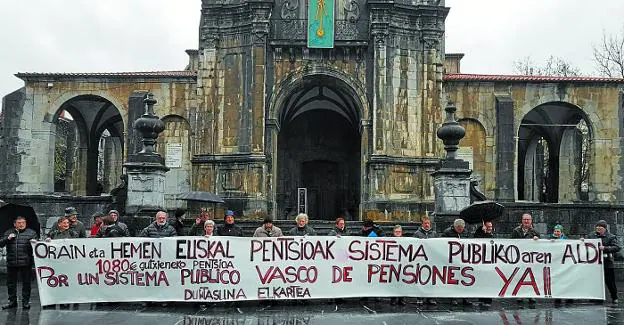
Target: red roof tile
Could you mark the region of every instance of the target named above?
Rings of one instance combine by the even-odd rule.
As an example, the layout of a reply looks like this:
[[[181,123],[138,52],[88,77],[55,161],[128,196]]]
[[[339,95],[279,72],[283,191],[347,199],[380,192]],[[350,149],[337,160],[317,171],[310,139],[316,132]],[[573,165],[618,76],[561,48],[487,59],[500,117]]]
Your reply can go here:
[[[89,77],[120,78],[185,78],[196,77],[196,72],[185,70],[180,71],[156,71],[134,72],[115,72],[93,73],[24,73],[20,72],[15,75],[19,78],[40,78],[51,77],[49,78],[59,77],[63,78],[70,77]]]
[[[494,82],[586,82],[609,83],[624,83],[624,79],[620,78],[590,77],[584,77],[580,76],[572,77],[544,76],[511,75],[495,75],[473,74],[446,74],[444,77],[444,81],[471,81]]]

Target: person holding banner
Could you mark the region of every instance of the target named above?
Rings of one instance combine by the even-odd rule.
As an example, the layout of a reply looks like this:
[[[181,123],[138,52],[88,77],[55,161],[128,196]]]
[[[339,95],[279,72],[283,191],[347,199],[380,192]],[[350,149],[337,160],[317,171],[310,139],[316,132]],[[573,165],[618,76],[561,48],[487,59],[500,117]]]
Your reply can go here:
[[[241,227],[235,224],[234,211],[228,210],[224,218],[224,225],[217,228],[217,235],[219,236],[240,237],[244,237],[244,233]]]
[[[103,213],[99,212],[97,212],[92,216],[93,218],[93,222],[94,222],[90,229],[90,237],[95,237],[103,223]]]
[[[403,297],[392,297],[391,300],[391,304],[394,305],[406,306],[405,298]],[[393,229],[392,237],[403,237],[403,230],[401,225],[395,225]]]
[[[531,214],[527,213],[522,215],[522,224],[513,229],[511,236],[512,239],[534,239],[536,240],[540,238],[540,235],[533,227]]]
[[[282,231],[280,228],[273,225],[273,221],[272,217],[268,216],[266,216],[263,221],[263,225],[257,228],[254,233],[252,237],[282,237],[283,235]]]
[[[22,309],[30,309],[31,281],[31,272],[33,260],[32,247],[30,242],[38,239],[37,233],[33,230],[27,227],[26,219],[19,215],[14,222],[14,229],[10,229],[6,231],[0,240],[0,247],[6,247],[6,253],[7,275],[6,283],[8,292],[8,304],[1,307],[4,310],[17,308],[17,284],[19,279],[21,279],[22,285]]]
[[[455,238],[459,239],[464,238],[468,238],[468,236],[464,234],[465,230],[465,221],[462,219],[454,219],[453,225],[444,230],[441,237],[450,238]],[[468,299],[462,298],[462,305],[468,306],[473,305]],[[452,299],[450,304],[456,307],[459,303],[457,299]]]
[[[328,233],[328,236],[335,236],[339,237],[344,236],[349,236],[349,232],[346,227],[346,223],[344,218],[340,217],[336,219],[335,223],[335,227],[331,229]]]
[[[70,227],[79,235],[79,238],[86,238],[86,229],[84,225],[81,221],[77,219],[78,213],[75,207],[67,207],[65,210],[65,217],[69,218],[70,223]]]
[[[292,236],[316,236],[316,231],[312,227],[308,225],[308,218],[307,214],[302,213],[297,215],[295,220],[297,224],[296,226],[290,229],[287,233],[287,235]]]
[[[530,239],[537,240],[540,238],[540,234],[533,228],[532,217],[530,213],[524,213],[522,216],[522,220],[520,225],[513,229],[511,236],[512,239]],[[530,304],[536,303],[536,299],[530,298],[528,300]],[[517,303],[522,303],[524,299],[517,299]]]
[[[214,233],[215,225],[214,221],[212,220],[206,220],[204,224],[204,232],[203,236],[206,237],[211,237],[215,235]]]
[[[553,241],[560,240],[564,240],[568,239],[566,235],[563,232],[563,226],[559,224],[558,224],[554,226],[552,234],[550,236],[550,240]],[[555,299],[554,302],[556,304],[560,304],[562,301],[562,299]],[[574,301],[571,299],[567,299],[566,301],[567,303],[571,303]]]
[[[205,223],[208,220],[212,219],[207,209],[202,208],[200,212],[200,215],[196,218],[195,222],[191,227],[188,234],[190,236],[200,236],[204,235],[204,231]]]
[[[79,238],[79,234],[74,231],[70,226],[70,220],[66,217],[60,217],[57,222],[57,229],[53,229],[47,236],[46,240],[48,241],[52,239],[66,239]]]
[[[363,222],[363,226],[360,232],[360,236],[367,237],[382,237],[384,236],[383,231],[380,227],[376,225],[372,219],[365,219]]]
[[[415,232],[413,237],[420,239],[424,239],[435,238],[438,236],[437,235],[431,226],[431,222],[430,217],[426,216],[421,218],[421,227]],[[416,305],[423,305],[425,301],[428,305],[437,305],[437,301],[432,298],[428,298],[424,300],[419,297],[416,301]]]
[[[128,237],[129,237],[129,231],[127,226],[123,223],[118,221],[118,214],[117,210],[111,210],[108,214],[104,219],[103,224],[98,232],[95,237],[98,238]]]
[[[159,238],[168,237],[172,237],[177,236],[176,229],[167,222],[168,217],[167,213],[163,211],[160,211],[156,213],[155,221],[141,231],[139,237]]]
[[[594,233],[590,235],[590,238],[599,238],[601,241],[601,245],[599,248],[602,250],[603,254],[604,281],[608,289],[613,303],[616,304],[619,302],[618,297],[614,269],[614,263],[615,255],[619,253],[621,249],[616,236],[610,233],[607,227],[609,226],[605,220],[599,220],[596,225]]]
[[[477,228],[473,236],[473,238],[494,238],[494,230],[492,221],[483,221],[482,226]],[[479,301],[483,307],[488,308],[491,306],[492,302],[492,298],[480,298]]]
[[[432,229],[431,224],[431,220],[427,217],[423,217],[421,220],[421,227],[415,232],[413,237],[417,238],[422,239],[436,238],[437,236],[434,230]]]

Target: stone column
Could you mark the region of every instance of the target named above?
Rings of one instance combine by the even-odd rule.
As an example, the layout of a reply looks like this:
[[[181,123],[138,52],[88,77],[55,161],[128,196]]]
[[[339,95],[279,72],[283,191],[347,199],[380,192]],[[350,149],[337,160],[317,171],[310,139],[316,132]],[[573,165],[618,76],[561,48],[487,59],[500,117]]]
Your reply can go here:
[[[513,202],[515,198],[514,179],[514,175],[515,167],[514,163],[516,148],[515,136],[514,113],[513,100],[509,97],[500,97],[496,96],[496,173],[495,184],[496,182],[495,196],[498,201],[508,201]]]
[[[129,155],[128,162],[124,164],[128,178],[128,187],[126,207],[126,214],[141,217],[153,217],[155,212],[164,208],[165,173],[169,170],[164,164],[164,159],[154,149],[157,137],[165,128],[164,124],[153,112],[153,107],[156,102],[153,98],[153,94],[148,94],[144,100],[145,108],[144,114],[134,122],[133,127],[142,135],[142,150],[137,153]]]
[[[455,119],[455,115],[456,107],[450,103],[445,109],[446,113],[446,118],[444,124],[437,130],[437,136],[443,141],[446,152],[446,157],[441,161],[432,174],[434,181],[435,207],[436,224],[439,230],[451,223],[453,219],[458,217],[460,210],[470,205],[470,177],[472,172],[469,168],[469,163],[456,157],[459,141],[465,136],[465,130]]]

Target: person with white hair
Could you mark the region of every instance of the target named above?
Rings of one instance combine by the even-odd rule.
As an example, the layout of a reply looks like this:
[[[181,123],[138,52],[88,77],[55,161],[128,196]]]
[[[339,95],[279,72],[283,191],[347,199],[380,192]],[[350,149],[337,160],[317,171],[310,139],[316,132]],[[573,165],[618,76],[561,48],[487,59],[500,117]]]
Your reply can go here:
[[[295,220],[297,224],[296,226],[290,229],[287,233],[287,235],[292,236],[316,236],[316,231],[312,227],[308,225],[308,218],[307,214],[301,213],[296,216]]]
[[[204,222],[204,232],[203,236],[206,237],[211,237],[217,235],[214,233],[215,227],[215,223],[214,221],[209,219]]]
[[[167,213],[163,211],[156,212],[156,220],[148,226],[142,230],[139,236],[142,237],[156,238],[169,237],[177,236],[177,232],[175,228],[171,226],[167,219],[168,217]]]
[[[453,225],[444,230],[441,237],[451,238],[455,238],[459,239],[464,238],[468,238],[468,236],[465,232],[465,221],[462,219],[454,219]],[[473,304],[467,299],[463,298],[461,301],[462,305],[469,306]],[[457,299],[452,299],[451,304],[456,307],[459,303]]]
[[[442,234],[442,237],[453,238],[468,238],[467,234],[464,233],[465,229],[465,221],[462,219],[455,219],[453,225],[445,229]]]

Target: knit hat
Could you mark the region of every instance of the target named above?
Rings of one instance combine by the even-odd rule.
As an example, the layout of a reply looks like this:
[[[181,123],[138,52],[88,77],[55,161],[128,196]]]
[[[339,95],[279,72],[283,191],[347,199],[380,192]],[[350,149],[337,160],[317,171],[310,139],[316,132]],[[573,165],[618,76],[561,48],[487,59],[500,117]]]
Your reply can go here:
[[[607,228],[608,225],[606,221],[604,220],[600,220],[596,223],[596,227],[600,227]]]
[[[231,210],[227,210],[226,212],[226,216],[234,216],[234,212]]]
[[[78,215],[78,213],[75,207],[69,207],[65,208],[65,217],[73,216],[74,215]]]
[[[559,224],[555,225],[553,229],[556,230],[564,231],[563,230],[563,226]]]

